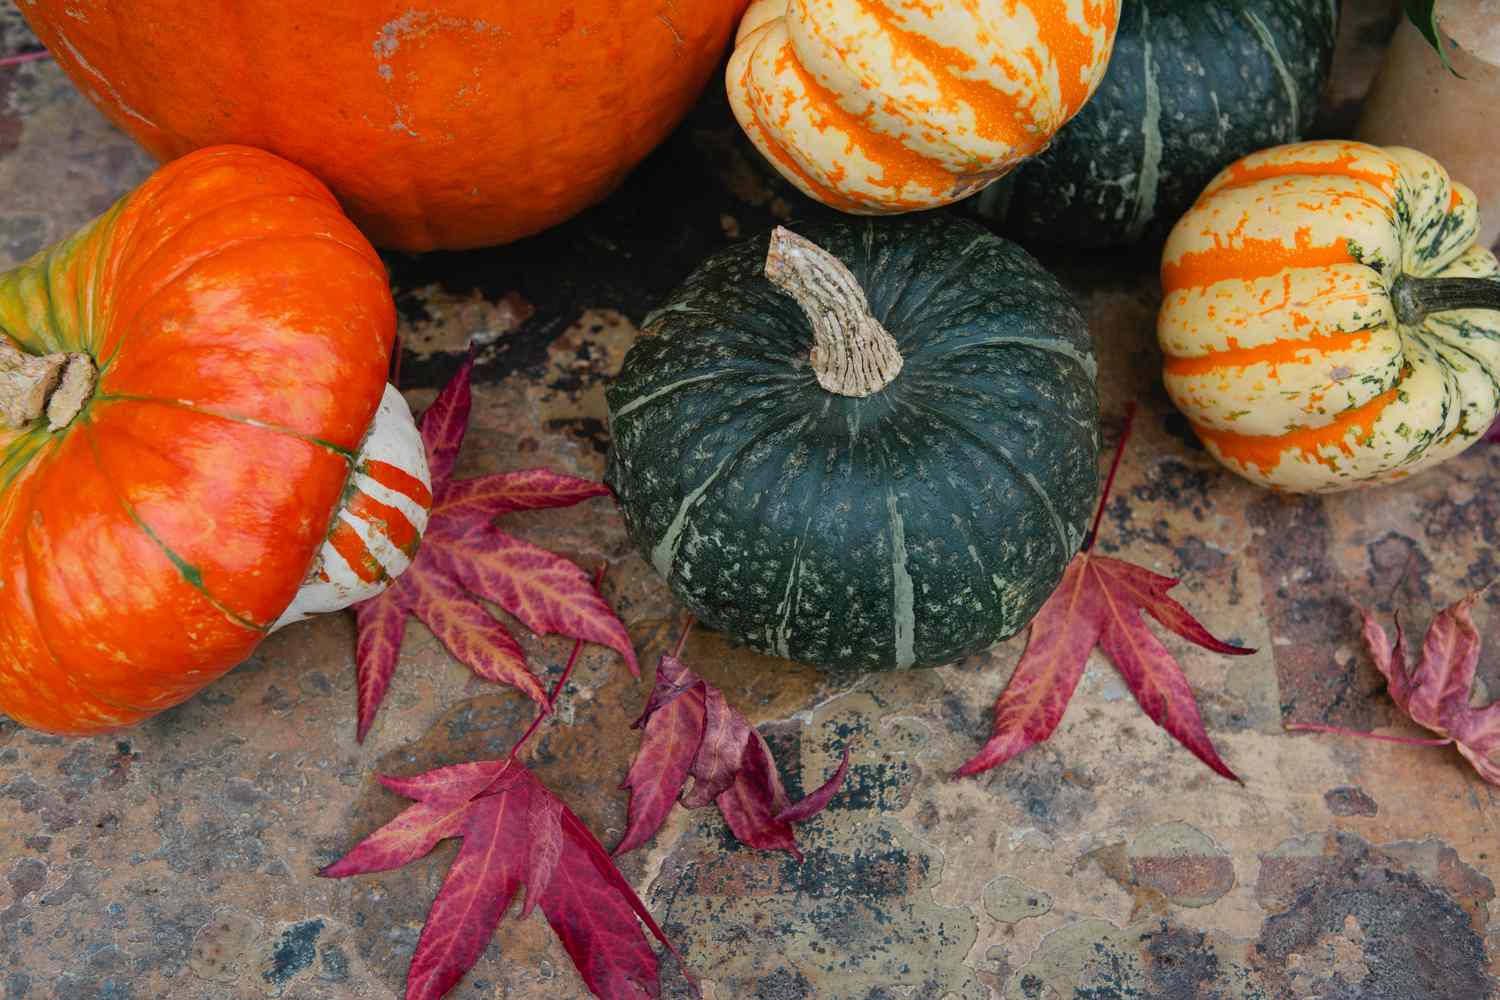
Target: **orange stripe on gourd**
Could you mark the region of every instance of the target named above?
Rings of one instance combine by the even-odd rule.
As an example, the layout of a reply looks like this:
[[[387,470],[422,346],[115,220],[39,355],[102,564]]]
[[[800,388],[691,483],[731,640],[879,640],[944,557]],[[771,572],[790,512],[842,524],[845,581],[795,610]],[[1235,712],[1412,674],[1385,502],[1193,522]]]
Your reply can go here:
[[[1165,373],[1175,376],[1201,375],[1227,369],[1244,368],[1259,364],[1270,365],[1274,376],[1276,366],[1284,364],[1312,364],[1328,352],[1354,350],[1368,345],[1374,330],[1368,328],[1355,331],[1335,331],[1317,334],[1300,340],[1279,340],[1271,343],[1242,348],[1234,338],[1230,338],[1231,349],[1195,357],[1167,356],[1165,360]]]
[[[1293,176],[1344,177],[1363,181],[1392,194],[1400,168],[1382,151],[1352,143],[1352,148],[1332,160],[1316,161],[1292,155],[1283,157],[1265,157],[1257,161],[1249,158],[1231,165],[1207,188],[1205,195],[1230,188],[1244,186],[1260,180]]]
[[[348,502],[346,509],[351,515],[369,524],[372,528],[385,536],[392,544],[410,557],[414,556],[421,535],[403,512],[372,497],[362,491],[357,490]]]
[[[374,583],[382,579],[385,574],[383,567],[370,552],[365,542],[348,523],[340,519],[335,522],[328,536],[328,542],[347,564],[356,577],[366,583]]]
[[[1040,149],[1082,105],[1101,79],[1118,21],[1118,0],[1030,0],[984,5],[973,0],[791,0],[778,18],[765,0],[758,0],[749,10],[726,75],[732,110],[751,139],[796,186],[837,208],[873,214],[937,207],[971,194]],[[767,56],[797,64],[766,65]],[[1072,6],[1082,19],[1068,17]]]
[[[1102,60],[1095,40],[1089,29],[1102,30],[1112,39],[1118,24],[1118,4],[1083,2],[1085,25],[1073,21],[1069,13],[1070,0],[1028,0],[1037,18],[1043,45],[1058,67],[1064,122],[1082,108],[1095,89],[1102,72],[1092,72],[1095,68],[1102,69]],[[1091,70],[1087,77],[1084,70]]]
[[[370,459],[361,463],[358,470],[386,488],[403,495],[422,507],[430,507],[432,502],[431,492],[421,480],[400,467],[384,461]]]
[[[1163,266],[1163,288],[1169,292],[1187,288],[1200,288],[1223,281],[1271,276],[1291,267],[1320,267],[1334,264],[1355,262],[1344,239],[1318,246],[1311,243],[1311,229],[1304,227],[1295,232],[1293,247],[1274,239],[1245,238],[1233,245],[1221,245],[1205,250],[1190,252]]]
[[[975,133],[985,139],[1008,145],[1024,156],[1033,153],[1045,143],[1035,128],[1037,123],[1034,115],[1035,97],[1025,110],[1015,95],[1007,93],[988,80],[964,75],[973,73],[979,66],[976,57],[958,48],[941,44],[915,31],[904,29],[891,11],[875,0],[858,0],[862,8],[881,25],[897,52],[921,64],[931,75],[932,81],[950,113],[967,108],[973,115]],[[1024,124],[1019,117],[1023,110],[1027,112]]]
[[[1289,451],[1325,467],[1337,464],[1337,456],[1328,453],[1333,450],[1346,457],[1353,457],[1357,446],[1371,435],[1376,422],[1387,408],[1398,399],[1399,388],[1393,387],[1362,406],[1345,412],[1326,425],[1297,429],[1283,434],[1269,436],[1247,435],[1195,425],[1194,430],[1204,442],[1225,458],[1266,474],[1275,470]]]

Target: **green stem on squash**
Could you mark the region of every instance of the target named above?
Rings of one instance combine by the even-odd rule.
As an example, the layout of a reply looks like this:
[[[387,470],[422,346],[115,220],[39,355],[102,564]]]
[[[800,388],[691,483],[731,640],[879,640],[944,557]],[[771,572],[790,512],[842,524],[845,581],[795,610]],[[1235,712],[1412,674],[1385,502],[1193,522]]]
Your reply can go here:
[[[1484,278],[1417,278],[1401,275],[1392,287],[1392,298],[1399,324],[1406,326],[1419,326],[1430,314],[1462,309],[1500,310],[1500,281]]]
[[[59,353],[40,356],[23,351],[8,337],[0,333],[0,427],[20,430],[46,414],[50,430],[58,430],[71,422],[92,395],[97,371],[88,355]]]
[[[814,243],[780,226],[772,234],[765,270],[766,276],[800,305],[813,328],[814,340],[810,360],[819,384],[830,393],[859,398],[876,394],[896,379],[904,363],[895,340],[872,314],[866,297],[856,278],[841,261]]]

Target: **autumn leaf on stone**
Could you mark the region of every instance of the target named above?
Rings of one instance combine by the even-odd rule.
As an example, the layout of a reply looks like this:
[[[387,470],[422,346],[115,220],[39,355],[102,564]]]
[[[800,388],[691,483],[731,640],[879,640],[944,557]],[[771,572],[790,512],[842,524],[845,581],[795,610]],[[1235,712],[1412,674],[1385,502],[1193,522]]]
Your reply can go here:
[[[1445,746],[1452,743],[1486,781],[1500,785],[1500,765],[1493,756],[1500,750],[1500,701],[1478,709],[1468,703],[1483,642],[1471,618],[1472,608],[1484,590],[1470,594],[1439,613],[1430,624],[1415,668],[1411,666],[1404,632],[1397,619],[1394,644],[1371,612],[1361,607],[1364,638],[1378,669],[1385,676],[1392,701],[1414,722],[1440,735],[1439,739],[1409,738],[1360,732],[1324,725],[1304,723],[1289,723],[1287,729],[1335,733],[1417,746]]]
[[[604,1000],[632,1000],[660,995],[658,958],[641,929],[642,923],[658,941],[676,954],[654,919],[588,827],[522,763],[518,754],[548,713],[544,707],[505,759],[461,763],[405,778],[380,776],[382,785],[414,803],[319,874],[333,879],[396,869],[424,857],[446,838],[462,838],[462,845],[433,902],[409,967],[405,1000],[437,1000],[447,994],[477,962],[516,896],[524,891],[521,920],[538,908],[559,938],[589,990]],[[546,702],[554,700],[571,673],[582,644],[580,640]]]
[[[675,652],[661,656],[653,690],[636,728],[642,729],[641,743],[623,785],[631,791],[626,834],[613,853],[618,856],[645,844],[660,828],[691,776],[693,785],[681,802],[690,809],[715,804],[736,837],[749,847],[765,850],[785,850],[802,860],[792,825],[808,820],[825,808],[844,782],[850,762],[847,748],[833,777],[794,805],[789,798],[766,741],[741,713],[730,707],[721,691],[696,675],[680,660],[681,642]]]
[[[1133,423],[1134,407],[1130,408],[1089,536],[1055,590],[1032,621],[1027,646],[1005,690],[997,701],[993,735],[981,752],[959,768],[959,776],[971,776],[995,767],[1050,737],[1059,723],[1083,673],[1090,652],[1097,646],[1114,664],[1145,713],[1218,774],[1239,781],[1217,753],[1204,728],[1190,684],[1172,654],[1146,624],[1143,614],[1198,646],[1229,655],[1247,655],[1255,651],[1218,640],[1167,592],[1180,582],[1122,560],[1096,555],[1093,551],[1105,507]]]
[[[495,474],[465,481],[451,478],[468,424],[471,406],[471,355],[418,422],[431,470],[433,502],[427,533],[412,565],[384,594],[355,606],[357,626],[358,740],[364,740],[394,674],[408,615],[418,617],[455,657],[484,679],[514,686],[542,705],[548,703],[541,683],[529,667],[519,643],[479,600],[496,603],[537,634],[560,634],[610,647],[620,652],[636,677],[640,670],[626,629],[580,568],[568,560],[499,529],[493,519],[509,512],[570,506],[609,493],[603,484],[541,469]]]

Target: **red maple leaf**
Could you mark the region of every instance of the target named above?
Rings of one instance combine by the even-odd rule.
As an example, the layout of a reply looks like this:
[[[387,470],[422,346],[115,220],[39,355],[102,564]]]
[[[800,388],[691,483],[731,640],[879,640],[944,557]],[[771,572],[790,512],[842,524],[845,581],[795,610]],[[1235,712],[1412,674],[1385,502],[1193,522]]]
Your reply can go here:
[[[451,990],[477,961],[519,891],[525,890],[522,918],[538,907],[558,936],[589,989],[605,1000],[656,997],[660,994],[658,958],[639,927],[642,922],[656,939],[676,954],[656,922],[590,829],[519,760],[519,752],[547,715],[545,706],[505,759],[461,763],[405,778],[380,776],[383,786],[415,802],[319,874],[332,879],[395,869],[426,856],[442,840],[460,836],[464,841],[431,907],[409,967],[405,1000],[437,1000]],[[583,644],[580,639],[547,701],[554,700],[569,676]]]
[[[1396,705],[1416,723],[1441,735],[1440,739],[1410,738],[1360,732],[1318,724],[1290,723],[1288,729],[1337,733],[1411,745],[1436,746],[1453,744],[1487,782],[1500,785],[1500,764],[1492,757],[1500,747],[1500,701],[1478,709],[1468,703],[1483,642],[1472,620],[1471,609],[1485,590],[1470,594],[1439,613],[1429,625],[1418,663],[1412,668],[1404,634],[1398,617],[1394,645],[1372,613],[1361,607],[1364,639]]]
[[[642,716],[633,726],[643,729],[641,743],[623,785],[631,791],[626,834],[613,853],[618,856],[642,845],[659,830],[690,776],[694,784],[682,803],[692,809],[715,803],[737,839],[754,849],[783,849],[802,859],[792,827],[821,812],[843,784],[849,767],[848,749],[834,775],[818,789],[796,803],[791,804],[766,741],[741,713],[729,706],[721,691],[696,675],[679,659],[681,640],[676,651],[660,658],[654,687]]]
[[[577,565],[566,559],[498,529],[492,521],[509,512],[570,506],[609,493],[603,484],[542,469],[503,473],[467,480],[450,480],[470,418],[472,354],[418,422],[430,466],[434,501],[425,538],[411,567],[384,593],[354,607],[357,622],[358,740],[363,740],[384,697],[397,664],[408,613],[421,620],[455,657],[483,678],[516,687],[544,706],[549,704],[540,680],[529,670],[523,650],[510,633],[476,598],[495,602],[537,634],[558,633],[619,650],[634,675],[639,676],[638,663],[626,629]]]
[[[1111,659],[1145,713],[1212,769],[1229,780],[1239,780],[1218,755],[1203,726],[1190,684],[1170,652],[1147,626],[1141,613],[1148,614],[1169,630],[1202,647],[1229,655],[1248,655],[1255,651],[1217,640],[1167,592],[1179,582],[1124,561],[1094,554],[1092,548],[1134,418],[1134,406],[1128,409],[1125,424],[1089,536],[1054,591],[1033,620],[1027,646],[1007,686],[997,702],[993,735],[983,749],[957,771],[963,777],[991,769],[1050,737],[1060,721],[1082,675],[1090,652],[1097,646]]]

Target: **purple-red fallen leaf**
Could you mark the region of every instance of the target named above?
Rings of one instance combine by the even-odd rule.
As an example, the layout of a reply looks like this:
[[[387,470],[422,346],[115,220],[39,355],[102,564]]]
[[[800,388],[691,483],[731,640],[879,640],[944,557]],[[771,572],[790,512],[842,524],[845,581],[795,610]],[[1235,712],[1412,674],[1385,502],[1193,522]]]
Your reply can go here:
[[[741,761],[728,788],[716,797],[715,801],[726,822],[737,839],[748,846],[762,850],[787,850],[800,862],[803,858],[790,824],[776,819],[790,805],[773,758],[764,740],[757,731],[751,729],[741,756]]]
[[[579,847],[591,861],[602,879],[608,884],[614,886],[630,906],[632,911],[654,936],[682,965],[686,965],[684,958],[666,936],[628,882],[615,866],[614,861],[588,828],[572,811],[564,806],[562,819],[565,832],[569,838],[569,842]],[[692,983],[694,993],[697,993],[696,983]]]
[[[357,741],[362,742],[384,697],[399,660],[408,611],[399,588],[392,587],[374,598],[354,605],[357,629],[356,667],[357,671]]]
[[[540,635],[559,633],[613,648],[622,654],[632,674],[639,677],[639,667],[628,632],[600,595],[587,574],[570,561],[506,533],[484,522],[458,537],[434,539],[431,543],[455,580],[480,597],[498,604]]]
[[[379,778],[382,785],[392,792],[407,798],[435,805],[465,802],[487,791],[498,791],[492,785],[497,779],[508,772],[508,760],[488,760],[447,766],[407,778],[384,776]]]
[[[347,854],[318,873],[324,877],[339,878],[351,875],[393,870],[426,856],[441,840],[460,835],[469,802],[465,800],[458,803],[434,804],[419,802],[408,807],[394,819],[361,842]]]
[[[1376,665],[1386,679],[1391,699],[1415,722],[1439,735],[1442,743],[1453,743],[1485,781],[1500,785],[1500,701],[1476,709],[1468,702],[1483,642],[1472,620],[1472,608],[1488,587],[1464,597],[1438,614],[1429,626],[1417,664],[1411,667],[1404,634],[1398,621],[1394,645],[1373,615],[1362,607],[1363,634]],[[1430,745],[1433,741],[1354,732],[1321,725],[1292,723],[1287,729],[1331,732],[1417,745]]]
[[[596,995],[604,998],[657,997],[660,993],[657,957],[640,931],[636,918],[644,914],[650,926],[654,926],[643,906],[635,907],[636,896],[605,855],[607,870],[601,870],[593,850],[604,853],[590,831],[563,807],[561,857],[552,880],[539,895],[539,905],[585,982]],[[657,937],[665,943],[664,934]]]
[[[1171,653],[1147,627],[1141,613],[1160,609],[1166,595],[1118,581],[1139,581],[1138,567],[1083,551],[1071,562],[1060,584],[1033,621],[1027,647],[997,705],[994,734],[983,749],[957,772],[964,777],[993,768],[1049,737],[1058,725],[1081,677],[1090,651],[1096,645],[1112,660],[1145,713],[1215,771],[1230,780],[1239,780],[1216,753],[1202,723],[1190,686]],[[1215,651],[1243,654],[1254,652],[1219,641],[1204,631],[1201,641],[1193,634],[1203,628],[1195,622],[1179,633]],[[1173,601],[1163,614],[1172,621],[1179,606]]]
[[[1076,559],[1065,572],[1060,584],[1033,619],[1027,646],[996,706],[993,735],[982,750],[958,770],[960,776],[974,775],[997,766],[1050,737],[1060,721],[1082,675],[1090,651],[1097,645],[1101,629],[1102,608],[1097,590],[1085,586],[1083,563]]]
[[[356,610],[359,633],[358,738],[363,741],[388,688],[405,619],[394,612],[397,605],[421,618],[454,656],[483,678],[512,685],[544,705],[542,685],[527,665],[523,649],[506,628],[475,597],[499,604],[538,635],[558,633],[618,650],[634,675],[640,671],[627,631],[583,571],[566,559],[498,530],[490,523],[498,513],[568,506],[608,493],[602,484],[540,469],[500,474],[456,482],[450,480],[464,436],[472,404],[469,380],[474,361],[472,354],[422,417],[419,428],[428,454],[434,498],[424,541],[408,571],[384,594]]]
[[[547,887],[551,882],[564,848],[562,821],[563,803],[554,796],[533,790],[532,802],[528,818],[527,838],[529,842],[526,873],[526,886]],[[521,915],[527,917],[537,904],[541,889],[528,888]]]
[[[850,752],[846,746],[839,766],[832,777],[816,790],[794,804],[778,813],[775,818],[779,821],[792,824],[805,822],[824,810],[834,796],[840,789],[846,779],[850,763]]]
[[[1166,592],[1179,582],[1120,560],[1092,554],[1105,506],[1129,436],[1135,411],[1130,408],[1084,549],[1069,564],[1060,583],[1033,620],[1027,645],[1007,686],[996,703],[993,735],[982,750],[958,769],[958,776],[972,776],[997,766],[1050,737],[1058,725],[1084,671],[1089,653],[1097,646],[1112,660],[1145,713],[1222,777],[1239,780],[1219,756],[1205,730],[1188,681],[1173,656],[1142,620],[1145,613],[1192,643],[1222,654],[1245,655],[1255,652],[1215,638]]]
[[[338,877],[388,870],[424,855],[443,837],[462,836],[463,844],[430,910],[410,966],[406,1000],[437,1000],[452,989],[479,958],[521,886],[527,893],[522,915],[539,906],[591,990],[604,1000],[629,1000],[660,995],[657,958],[642,932],[641,922],[667,949],[677,952],[590,830],[515,757],[519,742],[508,759],[455,765],[407,778],[382,778],[388,788],[423,797],[319,874]]]
[[[515,686],[541,705],[546,705],[546,694],[539,680],[527,667],[524,652],[507,630],[475,599],[449,578],[437,573],[404,578],[400,584],[411,592],[412,611],[453,654],[482,678]]]
[[[1169,591],[1180,583],[1178,579],[1162,576],[1131,563],[1101,557],[1094,561],[1094,570],[1109,578],[1112,590],[1127,596],[1168,629],[1200,647],[1226,655],[1245,655],[1254,651],[1218,640],[1180,604],[1168,595]]]
[[[751,728],[743,716],[729,706],[721,691],[705,683],[705,724],[703,738],[691,770],[694,785],[683,803],[690,808],[699,808],[712,802],[733,783],[742,763]]]
[[[721,691],[698,677],[674,654],[662,655],[646,708],[635,726],[643,729],[640,745],[623,787],[631,789],[627,832],[613,853],[617,856],[641,846],[661,828],[690,773],[695,784],[681,804],[692,809],[715,803],[738,839],[754,848],[787,850],[802,859],[790,824],[807,820],[825,807],[844,782],[848,768],[848,751],[833,778],[794,806],[790,802],[764,737],[728,704]]]
[[[684,692],[702,683],[677,657],[671,654],[663,654],[660,658],[654,683],[646,705],[641,714],[632,724],[631,728],[641,729],[653,714],[669,701]]]
[[[1111,612],[1101,633],[1099,647],[1115,665],[1146,715],[1159,725],[1219,775],[1232,780],[1239,780],[1219,756],[1205,730],[1190,684],[1168,649],[1147,627],[1139,612],[1139,606],[1122,600],[1118,606],[1111,600]],[[1089,568],[1105,580],[1123,575],[1109,570],[1129,565],[1098,556]],[[1220,652],[1242,653],[1247,651],[1216,640],[1194,622],[1207,638]],[[1115,596],[1106,591],[1106,598]]]
[[[662,683],[663,670],[659,667],[657,688],[653,691],[653,704],[657,692],[663,690],[678,692],[647,711],[640,746],[623,786],[631,790],[626,834],[613,853],[617,856],[642,846],[662,826],[684,785],[703,741],[705,722],[705,685],[700,681],[684,691]]]
[[[521,885],[526,853],[527,815],[531,794],[529,783],[516,782],[501,794],[482,797],[467,805],[462,832],[464,842],[433,903],[420,936],[408,972],[406,1000],[438,1000],[456,985],[477,961]]]
[[[519,511],[571,506],[588,499],[609,495],[609,489],[601,483],[554,472],[545,468],[489,475],[473,479],[449,482],[437,499],[455,520],[466,522],[486,521],[503,514]]]
[[[418,423],[419,430],[426,449],[434,497],[447,485],[455,466],[467,430],[472,404],[470,379],[474,363],[474,355],[471,351],[455,375],[423,413]]]

